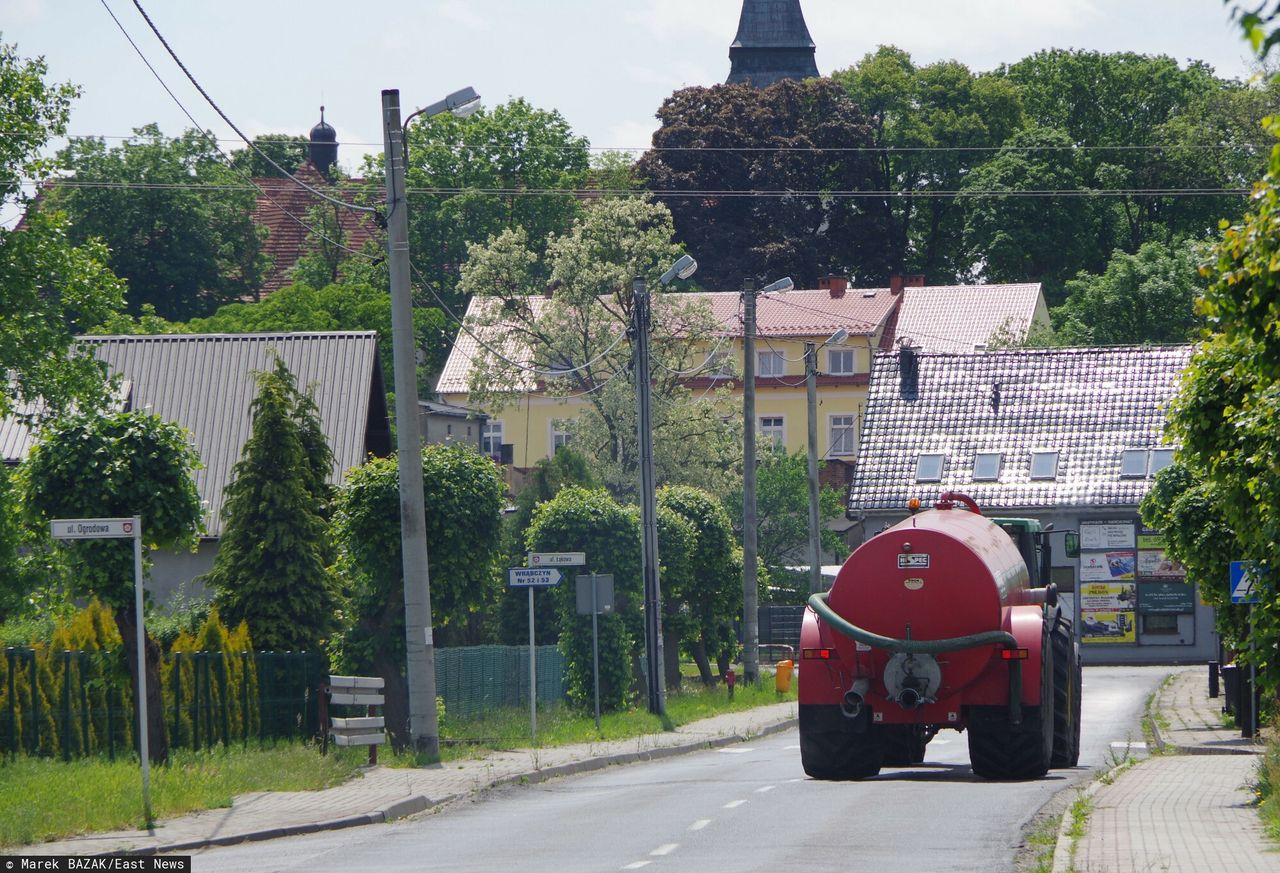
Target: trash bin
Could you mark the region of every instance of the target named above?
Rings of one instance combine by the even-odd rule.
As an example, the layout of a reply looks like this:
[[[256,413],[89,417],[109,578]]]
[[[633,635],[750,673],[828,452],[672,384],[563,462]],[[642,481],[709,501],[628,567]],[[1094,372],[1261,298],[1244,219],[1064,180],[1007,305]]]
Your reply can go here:
[[[1239,668],[1234,664],[1225,664],[1220,669],[1223,687],[1223,701],[1222,712],[1233,715],[1237,712],[1237,706],[1239,691]]]
[[[778,693],[787,693],[790,689],[792,678],[793,664],[793,660],[783,660],[776,663],[775,684],[775,688]]]

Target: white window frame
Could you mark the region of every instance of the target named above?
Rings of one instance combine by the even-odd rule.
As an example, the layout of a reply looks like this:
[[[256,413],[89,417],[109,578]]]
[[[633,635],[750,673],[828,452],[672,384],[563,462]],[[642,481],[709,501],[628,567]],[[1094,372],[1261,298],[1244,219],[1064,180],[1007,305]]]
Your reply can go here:
[[[757,351],[757,376],[766,377],[780,377],[785,375],[786,364],[785,357],[782,352],[773,350]],[[767,366],[765,361],[769,362]]]
[[[481,454],[487,457],[500,457],[504,429],[502,421],[490,419],[483,425],[481,439]]]
[[[1031,481],[1057,481],[1060,465],[1060,451],[1044,449],[1045,450],[1035,450],[1031,453],[1030,476]],[[1036,473],[1038,459],[1052,457],[1052,471],[1047,473],[1042,471],[1040,475]]]
[[[994,482],[999,480],[1003,465],[1003,452],[976,452],[974,461],[973,478],[974,482]],[[982,459],[995,458],[995,468],[994,473],[984,472],[981,467]]]
[[[829,450],[827,454],[834,456],[850,456],[856,453],[857,417],[855,413],[838,413],[828,415]],[[848,424],[837,424],[836,419],[848,420]]]
[[[917,457],[916,482],[920,483],[935,482],[941,482],[945,469],[946,455],[941,453],[920,453]]]
[[[828,349],[828,365],[827,374],[832,375],[854,375],[857,370],[857,357],[855,349]],[[844,365],[847,360],[847,369]]]
[[[554,456],[560,447],[569,445],[574,435],[563,426],[572,419],[553,418],[548,422],[549,436],[549,456]]]
[[[785,416],[778,415],[758,416],[758,433],[762,438],[770,441],[771,445],[785,449],[786,443],[786,427]],[[767,429],[765,422],[771,423]],[[777,422],[776,427],[772,422]]]

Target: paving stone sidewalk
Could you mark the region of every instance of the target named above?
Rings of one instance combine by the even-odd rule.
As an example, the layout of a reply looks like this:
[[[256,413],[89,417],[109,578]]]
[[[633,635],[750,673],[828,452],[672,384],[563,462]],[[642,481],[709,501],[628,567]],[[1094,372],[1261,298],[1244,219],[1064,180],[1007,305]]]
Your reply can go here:
[[[237,796],[229,808],[209,810],[159,822],[152,831],[132,830],[96,834],[21,848],[24,855],[64,855],[147,854],[194,849],[388,821],[447,803],[491,787],[523,781],[534,782],[613,765],[653,759],[741,742],[750,738],[780,731],[796,724],[796,703],[789,702],[712,717],[671,731],[627,740],[493,753],[485,757],[413,769],[371,768],[344,784],[327,790],[300,792],[261,792]]]
[[[1205,873],[1219,870],[1234,873],[1275,873],[1280,870],[1280,847],[1266,837],[1253,802],[1252,789],[1263,744],[1241,738],[1239,730],[1224,726],[1220,699],[1209,699],[1207,667],[1180,669],[1158,694],[1154,708],[1162,717],[1156,727],[1157,744],[1174,753],[1150,757],[1122,773],[1109,784],[1098,781],[1089,788],[1092,804],[1085,835],[1075,843],[1073,857],[1070,837],[1061,831],[1055,855],[1054,873]]]

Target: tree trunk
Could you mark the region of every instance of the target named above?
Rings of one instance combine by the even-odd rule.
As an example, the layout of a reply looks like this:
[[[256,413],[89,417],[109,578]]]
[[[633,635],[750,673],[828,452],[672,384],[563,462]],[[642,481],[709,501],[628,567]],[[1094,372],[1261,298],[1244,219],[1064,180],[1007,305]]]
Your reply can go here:
[[[160,682],[160,647],[148,634],[144,643],[145,661],[145,690],[148,715],[147,734],[150,760],[154,763],[165,763],[168,758],[168,744]],[[131,606],[116,608],[115,619],[124,646],[135,702],[140,688],[136,649],[136,633],[135,610]],[[135,735],[135,751],[140,751],[140,735]],[[136,720],[136,708],[130,717]]]
[[[411,747],[407,685],[406,679],[401,675],[400,665],[379,646],[375,651],[373,660],[375,674],[384,680],[384,704],[383,711],[385,724],[393,748],[397,751],[402,751]]]
[[[712,673],[708,656],[705,640],[700,638],[692,645],[692,656],[698,668],[701,682],[704,686],[711,687],[716,684],[716,679]]]
[[[664,624],[663,635],[663,644],[665,668],[665,682],[667,691],[680,691],[682,679],[680,671],[680,642],[678,634],[668,631]]]

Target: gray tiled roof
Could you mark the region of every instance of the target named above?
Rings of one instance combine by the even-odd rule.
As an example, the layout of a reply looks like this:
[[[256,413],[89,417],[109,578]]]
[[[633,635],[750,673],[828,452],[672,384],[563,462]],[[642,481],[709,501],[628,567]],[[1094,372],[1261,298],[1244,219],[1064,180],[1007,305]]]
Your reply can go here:
[[[858,457],[850,492],[849,509],[857,511],[901,510],[912,495],[928,501],[947,489],[966,492],[985,508],[1113,507],[1137,505],[1151,481],[1119,477],[1123,449],[1160,447],[1166,407],[1192,351],[1191,346],[1039,349],[960,355],[918,355],[917,390],[903,393],[898,352],[879,354],[874,362]],[[1031,481],[1030,456],[1033,450],[1059,450],[1058,477],[1052,481]],[[1004,452],[1001,474],[997,482],[974,482],[973,465],[976,452]],[[916,482],[917,459],[922,452],[946,455],[941,483]],[[998,384],[999,403],[992,402]]]
[[[132,409],[147,409],[190,430],[204,468],[196,473],[196,485],[206,505],[207,536],[220,536],[224,488],[250,434],[250,405],[257,392],[253,374],[271,367],[270,351],[278,352],[302,388],[313,389],[323,428],[335,459],[329,481],[341,484],[347,470],[364,462],[369,452],[389,452],[385,400],[373,331],[281,334],[120,336],[80,338],[110,369],[132,382]]]

